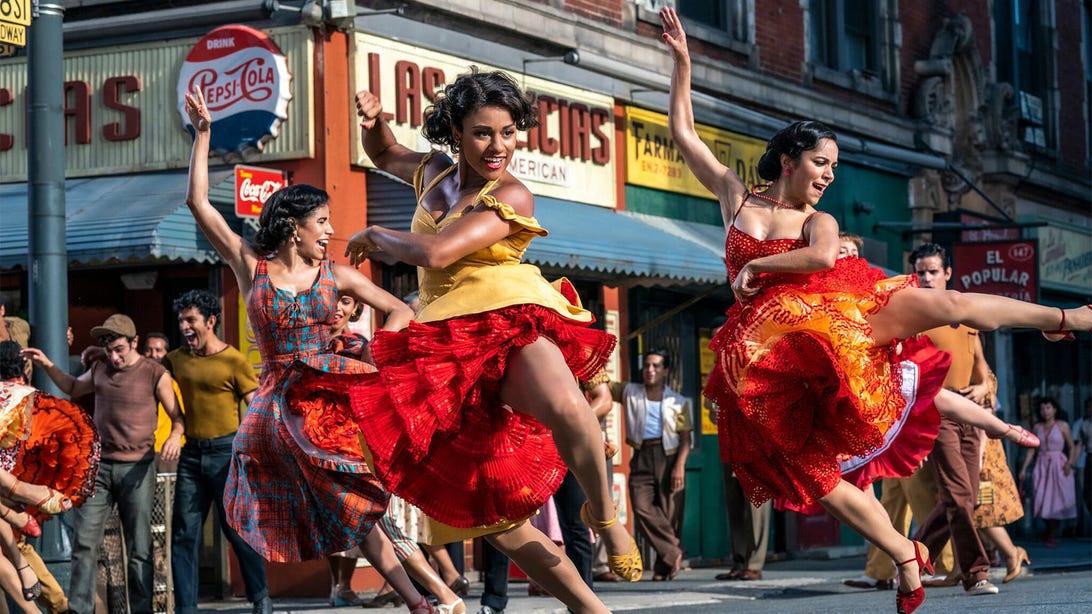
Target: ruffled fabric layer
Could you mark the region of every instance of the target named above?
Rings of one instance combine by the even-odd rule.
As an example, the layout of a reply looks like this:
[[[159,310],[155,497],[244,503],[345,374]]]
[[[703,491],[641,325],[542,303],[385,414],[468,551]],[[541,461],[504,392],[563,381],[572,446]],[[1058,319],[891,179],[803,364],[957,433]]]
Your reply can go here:
[[[721,455],[733,468],[752,502],[757,505],[775,497],[794,507],[807,508],[831,491],[841,479],[840,461],[876,450],[883,444],[885,434],[906,407],[900,391],[901,375],[894,345],[875,347],[867,317],[885,305],[894,292],[917,285],[914,276],[887,277],[858,258],[840,259],[834,268],[819,273],[766,275],[759,277],[760,291],[750,302],[733,304],[726,323],[710,343],[718,359],[705,389],[705,395],[718,404]]]
[[[617,341],[613,336],[561,317],[556,311],[537,305],[518,305],[481,313],[428,323],[412,322],[407,330],[397,332],[377,331],[370,348],[381,376],[365,379],[351,389],[353,413],[371,453],[375,471],[387,487],[437,521],[460,529],[494,525],[530,516],[554,493],[566,471],[549,431],[534,418],[500,402],[499,391],[511,352],[544,336],[556,344],[576,379],[588,379],[605,364]]]

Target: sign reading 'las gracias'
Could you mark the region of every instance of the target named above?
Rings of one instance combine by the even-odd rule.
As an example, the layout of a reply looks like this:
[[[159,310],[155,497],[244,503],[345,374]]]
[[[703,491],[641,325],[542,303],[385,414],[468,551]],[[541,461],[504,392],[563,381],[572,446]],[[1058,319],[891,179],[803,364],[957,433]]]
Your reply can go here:
[[[185,109],[185,94],[201,87],[212,119],[211,151],[222,155],[237,153],[252,149],[261,150],[266,141],[277,136],[280,123],[287,118],[287,105],[291,97],[289,72],[286,57],[266,34],[247,26],[229,25],[215,29],[196,43],[183,62],[177,85],[178,108],[185,126],[192,134],[194,130]]]
[[[956,244],[953,249],[954,269],[953,273],[954,289],[961,291],[992,294],[1033,302],[1037,300],[1039,284],[1038,273],[1037,242],[1032,240]]]

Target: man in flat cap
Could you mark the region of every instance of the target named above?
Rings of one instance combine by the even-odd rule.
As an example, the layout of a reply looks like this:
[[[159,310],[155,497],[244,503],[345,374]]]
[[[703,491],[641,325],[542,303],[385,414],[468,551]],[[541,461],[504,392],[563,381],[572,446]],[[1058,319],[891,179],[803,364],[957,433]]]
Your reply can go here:
[[[161,449],[163,460],[172,461],[178,459],[184,426],[173,389],[171,378],[164,366],[139,354],[135,324],[130,317],[116,313],[91,330],[91,335],[104,350],[105,360],[95,361],[85,373],[75,377],[61,369],[38,349],[30,348],[23,353],[43,369],[59,388],[72,397],[95,393],[94,420],[102,439],[102,451],[95,496],[75,511],[71,585],[69,594],[70,608],[77,612],[93,612],[99,550],[103,542],[105,523],[113,505],[117,504],[128,554],[128,587],[131,614],[152,614],[153,577],[151,521],[155,490],[155,435],[159,402],[173,424],[171,434]]]

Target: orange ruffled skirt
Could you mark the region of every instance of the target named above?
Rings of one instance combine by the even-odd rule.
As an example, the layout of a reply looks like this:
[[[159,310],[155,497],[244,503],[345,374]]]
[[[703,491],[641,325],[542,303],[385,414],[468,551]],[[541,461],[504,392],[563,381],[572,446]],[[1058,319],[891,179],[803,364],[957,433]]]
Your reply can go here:
[[[74,507],[78,507],[94,494],[100,456],[100,440],[92,419],[82,408],[67,400],[39,391],[34,394],[32,425],[27,439],[4,451],[0,464],[22,482],[51,487],[70,499]],[[36,506],[28,505],[27,510],[41,522],[52,517],[39,511]]]
[[[843,258],[830,270],[804,275],[762,275],[759,292],[750,302],[734,304],[727,312],[728,320],[710,343],[717,361],[703,393],[719,406],[718,426],[722,459],[730,464],[755,506],[775,497],[792,508],[808,508],[828,493],[841,481],[840,461],[874,451],[883,444],[885,434],[906,407],[900,391],[901,373],[894,345],[875,347],[866,318],[884,306],[895,291],[918,285],[915,276],[887,278],[860,258]]]
[[[377,331],[370,348],[380,377],[366,379],[351,389],[353,413],[370,449],[375,472],[389,489],[435,520],[460,529],[494,525],[530,516],[549,499],[567,472],[549,431],[534,418],[500,402],[499,392],[511,352],[544,336],[556,344],[576,379],[588,379],[604,365],[616,345],[616,337],[562,317],[557,312],[535,305],[518,305],[472,315],[425,323],[412,322],[407,330],[397,332]]]

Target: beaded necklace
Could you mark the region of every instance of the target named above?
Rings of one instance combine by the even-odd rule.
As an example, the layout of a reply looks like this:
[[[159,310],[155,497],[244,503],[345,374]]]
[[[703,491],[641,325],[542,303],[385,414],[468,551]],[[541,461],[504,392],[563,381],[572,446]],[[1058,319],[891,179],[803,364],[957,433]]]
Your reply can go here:
[[[778,207],[796,210],[802,210],[806,208],[806,204],[799,206],[792,205],[785,203],[761,193],[755,191],[758,186],[757,185],[752,187],[750,194],[755,197],[773,204]],[[769,188],[770,184],[766,184],[764,187]]]

